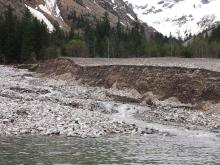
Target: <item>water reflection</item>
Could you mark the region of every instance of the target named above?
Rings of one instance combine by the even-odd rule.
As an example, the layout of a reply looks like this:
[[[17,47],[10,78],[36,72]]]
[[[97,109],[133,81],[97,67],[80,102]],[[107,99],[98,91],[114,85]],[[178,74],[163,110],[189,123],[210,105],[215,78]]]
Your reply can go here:
[[[220,139],[211,140],[208,138],[200,138],[196,137],[183,138],[179,136],[174,136],[170,137],[158,135],[151,135],[147,136],[118,136],[93,139],[66,138],[62,137],[32,137],[0,138],[0,164],[4,165],[17,164],[71,164],[87,164],[91,165],[100,164],[216,164],[220,162]]]

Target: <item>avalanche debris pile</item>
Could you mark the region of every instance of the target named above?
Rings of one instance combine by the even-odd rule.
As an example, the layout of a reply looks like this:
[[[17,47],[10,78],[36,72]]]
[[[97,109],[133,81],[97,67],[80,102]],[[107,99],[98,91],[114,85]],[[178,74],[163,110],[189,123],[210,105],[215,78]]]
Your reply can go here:
[[[181,127],[188,130],[193,128],[193,130],[200,129],[216,132],[218,133],[220,129],[220,120],[219,115],[215,115],[211,113],[199,111],[192,112],[190,105],[182,104],[174,99],[162,101],[152,99],[152,104],[132,102],[126,102],[126,99],[121,102],[120,98],[125,98],[129,100],[140,100],[143,96],[136,91],[127,89],[119,90],[115,88],[107,89],[100,87],[92,87],[84,85],[77,81],[72,79],[63,81],[36,76],[36,74],[23,70],[4,66],[0,66],[0,136],[25,135],[23,134],[40,135],[47,135],[73,136],[85,138],[88,137],[97,137],[116,133],[127,134],[153,134],[158,133],[164,135],[170,135],[169,130],[177,130]],[[176,131],[170,132],[175,134]]]

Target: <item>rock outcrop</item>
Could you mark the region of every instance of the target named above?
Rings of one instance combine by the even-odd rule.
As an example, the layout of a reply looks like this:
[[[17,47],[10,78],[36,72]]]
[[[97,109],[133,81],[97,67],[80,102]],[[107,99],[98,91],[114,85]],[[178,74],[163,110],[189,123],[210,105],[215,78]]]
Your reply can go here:
[[[0,14],[2,14],[9,9],[7,8],[10,7],[11,7],[16,14],[16,15],[21,16],[23,13],[25,9],[24,2],[23,0],[0,0]]]
[[[47,19],[54,25],[58,25],[65,31],[70,31],[70,27],[74,20],[73,21],[74,16],[79,17],[83,17],[87,21],[93,24],[102,18],[106,11],[109,15],[111,25],[114,26],[118,23],[118,19],[120,19],[121,24],[125,26],[132,27],[133,24],[137,17],[132,8],[126,3],[122,0],[108,1],[110,0],[17,0],[19,1],[11,0],[0,0],[0,14],[4,13],[10,5],[11,9],[12,8],[16,15],[22,15],[26,7],[32,9],[32,13],[35,17],[39,17],[39,15],[43,15]],[[153,35],[156,31],[151,27],[147,26],[147,24],[143,24],[146,30],[146,34],[149,36]],[[42,17],[38,19],[42,19]]]

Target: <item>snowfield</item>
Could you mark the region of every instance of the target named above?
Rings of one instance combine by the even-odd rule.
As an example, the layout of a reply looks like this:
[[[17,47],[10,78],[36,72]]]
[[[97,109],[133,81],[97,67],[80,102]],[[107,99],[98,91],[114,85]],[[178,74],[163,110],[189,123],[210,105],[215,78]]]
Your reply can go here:
[[[43,21],[46,24],[49,31],[49,32],[53,32],[55,29],[53,25],[47,18],[44,14],[45,13],[51,16],[52,17],[54,17],[58,19],[58,20],[62,20],[63,22],[63,18],[61,16],[59,8],[57,4],[57,1],[55,0],[45,0],[44,3],[45,4],[41,4],[37,7],[35,9],[30,6],[29,6],[26,4],[25,6],[29,9],[33,16],[37,18],[39,21]]]
[[[10,67],[0,66],[0,136],[25,135],[23,134],[40,135],[54,135],[84,137],[96,137],[115,133],[138,134],[147,134],[158,133],[162,135],[190,135],[209,136],[220,132],[220,119],[219,115],[213,114],[208,112],[192,111],[191,106],[176,102],[171,99],[163,101],[155,100],[155,106],[151,107],[145,104],[134,104],[115,100],[113,96],[121,96],[136,99],[143,97],[137,91],[133,90],[128,90],[106,89],[99,87],[90,87],[74,80],[58,80],[42,77],[26,70],[21,70]]]
[[[51,32],[55,29],[51,22],[44,16],[44,14],[37,10],[32,8],[33,7],[31,7],[27,5],[26,6],[30,11],[34,17],[35,17],[40,21],[42,21],[46,24],[49,31],[50,32]]]
[[[43,11],[52,16],[62,19],[59,8],[57,4],[57,1],[55,0],[45,0],[45,5],[41,4],[40,6],[39,4],[39,8]]]
[[[133,5],[134,9],[138,16],[140,20],[141,20],[154,28],[159,32],[166,36],[170,36],[171,35],[176,37],[180,37],[184,38],[191,33],[193,35],[195,35],[210,27],[214,25],[220,21],[220,14],[219,10],[220,2],[219,0],[208,0],[210,1],[202,0],[183,0],[179,1],[175,0],[163,0],[165,1],[157,0],[126,0]]]

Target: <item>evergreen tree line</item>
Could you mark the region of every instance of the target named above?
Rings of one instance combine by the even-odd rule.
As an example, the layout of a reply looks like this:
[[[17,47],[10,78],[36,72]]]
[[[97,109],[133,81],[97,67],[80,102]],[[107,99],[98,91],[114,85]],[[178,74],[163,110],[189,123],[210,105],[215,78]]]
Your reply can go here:
[[[31,60],[39,60],[43,58],[45,49],[48,47],[49,41],[49,33],[48,33],[46,25],[44,23],[40,22],[35,18],[33,18],[31,14],[27,9],[26,11],[22,18],[19,18],[14,15],[13,16],[12,10],[10,7],[5,14],[5,15],[0,17],[0,62],[5,64],[16,63],[27,62]]]
[[[98,20],[96,25],[90,24],[88,20],[84,20],[82,16],[78,17],[74,14],[70,16],[72,21],[72,25],[70,33],[68,35],[64,35],[63,31],[59,27],[55,27],[55,30],[51,33],[49,33],[46,25],[34,18],[28,10],[26,10],[24,15],[20,18],[13,15],[12,10],[9,8],[5,15],[0,17],[0,63],[6,64],[17,63],[30,63],[60,56],[81,57],[108,57],[112,58],[129,57],[162,57],[166,56],[189,57],[220,57],[220,26],[213,31],[211,36],[202,36],[194,37],[190,43],[186,46],[184,46],[183,41],[170,37],[165,37],[160,34],[156,34],[150,38],[146,38],[144,27],[136,21],[133,24],[132,28],[125,27],[119,20],[116,26],[111,26],[107,12],[99,22]]]
[[[47,28],[47,25],[43,21],[39,21],[37,18],[33,17],[29,10],[27,9],[24,14],[21,18],[14,15],[11,8],[8,9],[3,16],[0,16],[0,63],[5,64],[29,63],[37,62],[38,61],[56,57],[61,55],[63,50],[63,44],[66,39],[64,33],[59,27],[55,27],[54,31],[50,33]]]
[[[144,29],[138,22],[135,22],[132,29],[126,28],[118,21],[117,25],[116,27],[112,27],[111,28],[109,19],[107,14],[106,12],[102,20],[98,21],[98,22],[95,27],[93,27],[89,25],[86,26],[84,36],[85,41],[89,49],[89,56],[92,57],[140,57],[144,55],[144,44],[147,39],[146,40]]]
[[[142,57],[163,56],[170,55],[171,46],[170,45],[170,38],[164,37],[160,34],[155,34],[154,38],[147,38],[145,34],[145,30],[143,26],[137,21],[135,21],[131,28],[125,27],[119,20],[116,26],[111,26],[107,13],[105,13],[102,19],[98,21],[96,25],[92,25],[88,23],[90,21],[86,21],[82,18],[78,19],[75,17],[73,24],[74,30],[73,28],[72,33],[78,27],[75,25],[80,25],[81,28],[83,28],[83,35],[79,35],[71,33],[71,36],[65,46],[66,50],[66,56],[91,57],[103,57],[107,58],[108,57],[112,58],[129,57]],[[177,41],[173,37],[172,39],[173,43]],[[180,41],[174,44],[180,46]],[[74,50],[78,47],[78,51]]]
[[[165,57],[165,56],[190,58],[197,57],[207,58],[209,57],[220,58],[220,25],[211,32],[211,35],[205,34],[191,37],[191,41],[187,44],[180,38],[176,39],[170,35],[170,37],[165,37],[159,33],[155,33],[155,35],[148,39],[145,35],[144,27],[136,21],[134,23],[131,28],[123,26],[119,20],[116,26],[110,26],[110,23],[107,12],[105,14],[101,20],[99,20],[95,26],[88,23],[89,21],[83,19],[83,17],[78,17],[74,15],[72,26],[73,27],[71,35],[68,42],[64,46],[67,56],[88,57],[109,57],[113,58],[128,57]],[[79,29],[77,28],[83,29],[83,35],[74,34],[75,29]]]
[[[215,28],[209,31],[204,32],[197,36],[192,37],[191,42],[185,47],[184,47],[187,53],[187,56],[191,57],[195,57],[208,58],[206,57],[220,58],[220,25]]]

